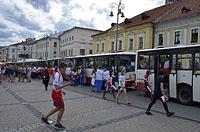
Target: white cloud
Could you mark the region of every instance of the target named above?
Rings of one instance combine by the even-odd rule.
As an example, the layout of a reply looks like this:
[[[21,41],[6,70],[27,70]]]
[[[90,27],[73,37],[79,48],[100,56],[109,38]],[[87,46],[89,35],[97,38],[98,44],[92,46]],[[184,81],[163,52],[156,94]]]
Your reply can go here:
[[[49,0],[49,5],[46,7],[50,9],[47,12],[41,9],[35,8],[29,3],[25,0],[0,0],[0,3],[4,5],[11,10],[14,10],[16,6],[22,13],[13,11],[13,17],[18,17],[22,15],[28,20],[34,24],[39,25],[40,31],[35,30],[31,30],[24,26],[15,23],[5,19],[4,18],[0,8],[0,19],[2,23],[8,26],[5,30],[7,32],[15,32],[19,33],[24,32],[31,33],[36,36],[30,36],[35,38],[41,37],[48,32],[58,30],[57,27],[60,26],[56,24],[64,24],[59,27],[65,27],[60,30],[67,30],[67,27],[72,27],[77,25],[80,26],[92,26],[94,25],[97,29],[101,30],[105,30],[110,28],[111,23],[116,22],[116,9],[113,9],[115,17],[109,17],[110,10],[109,5],[114,2],[118,4],[119,0],[70,0],[65,2],[58,0]],[[164,4],[164,0],[122,0],[122,2],[125,6],[124,13],[126,18],[130,18],[140,13],[158,6]],[[7,42],[10,43],[13,39],[13,42],[24,39],[26,39],[21,36],[17,36],[17,34],[14,34],[13,37],[8,39],[12,40]],[[7,41],[2,41],[3,38],[0,38],[0,43]],[[124,19],[120,18],[121,23]],[[36,4],[38,3],[33,3]],[[66,29],[65,26],[66,24]],[[94,27],[89,27],[92,28]]]

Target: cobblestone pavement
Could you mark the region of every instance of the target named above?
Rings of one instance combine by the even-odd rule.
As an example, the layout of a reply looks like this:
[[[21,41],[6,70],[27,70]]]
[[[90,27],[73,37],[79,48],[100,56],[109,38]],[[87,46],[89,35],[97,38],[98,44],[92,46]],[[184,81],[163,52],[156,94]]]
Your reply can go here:
[[[154,108],[159,110],[153,112],[154,116],[147,116],[144,109],[140,106],[138,102],[131,100],[133,102],[137,104],[137,107],[135,104],[131,107],[123,104],[118,105],[114,103],[109,93],[106,100],[102,99],[100,93],[92,93],[88,87],[69,87],[64,98],[65,102],[65,113],[62,122],[64,126],[66,126],[67,131],[72,132],[148,132],[167,132],[171,131],[176,132],[182,131],[183,132],[200,132],[200,121],[196,120],[188,119],[183,118],[185,117],[173,116],[169,118],[160,110],[159,102]],[[40,81],[37,80],[30,83],[18,83],[20,82],[10,83],[4,82],[0,84],[0,132],[51,132],[56,130],[44,124],[40,121],[41,116],[48,111],[53,108],[52,103],[50,96],[51,90],[45,91],[44,87]],[[145,99],[140,102],[141,106],[148,104],[148,99]],[[197,112],[193,112],[195,114],[200,112],[200,107],[191,107]],[[178,110],[181,108],[189,109],[190,107],[182,107],[178,108],[173,108],[173,110]],[[55,121],[56,114],[50,118]],[[123,95],[121,101],[124,102]],[[192,114],[191,118],[196,116]],[[129,94],[129,98],[133,96]]]

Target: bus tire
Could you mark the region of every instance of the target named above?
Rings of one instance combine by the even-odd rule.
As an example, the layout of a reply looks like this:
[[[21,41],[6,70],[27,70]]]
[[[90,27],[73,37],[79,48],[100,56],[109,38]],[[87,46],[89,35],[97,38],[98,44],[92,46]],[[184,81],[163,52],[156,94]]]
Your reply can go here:
[[[189,86],[185,85],[181,85],[178,87],[178,91],[177,95],[179,103],[186,105],[191,105],[192,103],[192,88]]]

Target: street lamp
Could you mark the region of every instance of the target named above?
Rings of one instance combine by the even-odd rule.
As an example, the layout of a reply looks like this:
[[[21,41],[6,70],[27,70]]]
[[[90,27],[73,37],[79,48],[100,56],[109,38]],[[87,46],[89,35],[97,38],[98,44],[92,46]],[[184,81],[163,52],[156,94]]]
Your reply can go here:
[[[24,53],[23,52],[23,57],[24,61],[23,59],[23,64],[25,67],[25,60],[26,56],[25,51],[26,51],[26,47],[27,46],[23,45],[23,49]]]
[[[112,12],[113,8],[117,8],[117,18],[116,29],[117,27],[116,32],[116,46],[115,44],[116,51],[117,53],[118,48],[117,50],[118,46],[118,31],[119,33],[118,29],[119,19],[119,15],[121,15],[122,19],[124,17],[124,13],[121,11],[124,10],[125,6],[125,5],[121,3],[121,0],[119,0],[119,4],[113,3],[110,4],[111,12],[110,13],[110,17],[111,17],[115,16],[113,14],[113,10]]]

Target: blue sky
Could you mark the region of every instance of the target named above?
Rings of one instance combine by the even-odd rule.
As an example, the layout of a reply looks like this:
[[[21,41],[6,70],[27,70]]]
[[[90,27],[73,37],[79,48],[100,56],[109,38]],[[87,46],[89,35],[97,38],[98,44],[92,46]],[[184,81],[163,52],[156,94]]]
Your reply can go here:
[[[112,22],[116,22],[116,16],[112,17],[108,17],[111,9],[109,7],[110,3],[118,3],[120,0],[0,0],[0,45],[9,45],[23,40],[30,37],[34,37],[37,39],[42,37],[46,34],[52,33],[56,31],[63,31],[73,27],[78,26],[97,29],[101,30],[105,30],[109,28]],[[122,0],[122,2],[125,6],[124,13],[126,18],[130,18],[144,11],[163,5],[165,0]],[[114,9],[114,15],[116,15],[116,9]],[[120,21],[123,21],[125,19],[120,18]]]

